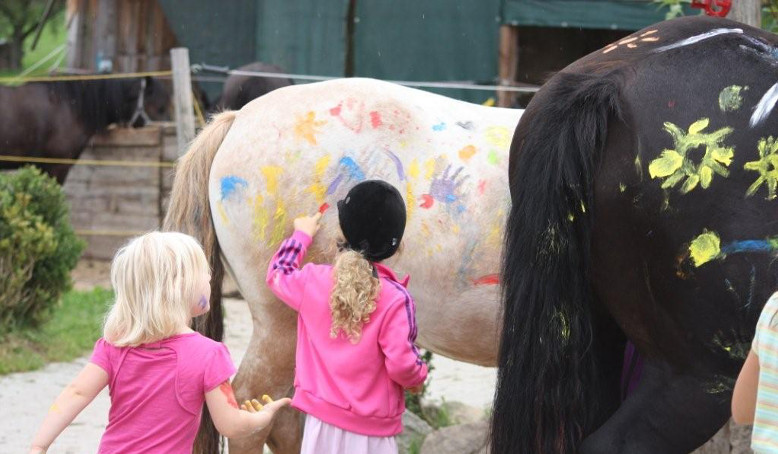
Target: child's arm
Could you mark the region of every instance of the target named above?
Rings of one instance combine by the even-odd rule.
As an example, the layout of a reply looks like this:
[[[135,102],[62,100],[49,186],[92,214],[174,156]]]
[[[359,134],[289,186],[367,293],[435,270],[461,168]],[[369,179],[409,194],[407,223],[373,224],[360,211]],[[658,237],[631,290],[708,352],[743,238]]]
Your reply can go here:
[[[61,393],[50,408],[48,413],[32,442],[30,453],[44,453],[59,435],[108,383],[109,377],[105,370],[93,363],[88,363],[79,374]]]
[[[267,271],[266,282],[273,293],[293,309],[299,311],[305,280],[300,266],[318,228],[318,222],[322,215],[318,212],[315,216],[298,218],[294,220],[295,230],[292,236],[284,241],[271,260]]]
[[[379,343],[385,356],[385,365],[391,379],[405,388],[411,389],[415,392],[419,391],[427,377],[428,367],[422,360],[418,351],[414,344],[415,340],[415,314],[412,308],[413,306],[408,295],[403,295],[408,299],[403,303],[396,303],[389,308],[383,322],[379,336]]]
[[[754,421],[760,369],[759,358],[752,349],[749,353],[738,377],[734,388],[731,405],[732,415],[734,421],[738,424],[750,424]]]
[[[218,387],[206,393],[206,402],[216,429],[223,435],[229,438],[239,438],[247,436],[266,427],[271,423],[276,411],[290,403],[291,399],[285,398],[273,401],[268,398],[264,407],[257,411],[251,411],[239,410],[230,382],[226,381]]]

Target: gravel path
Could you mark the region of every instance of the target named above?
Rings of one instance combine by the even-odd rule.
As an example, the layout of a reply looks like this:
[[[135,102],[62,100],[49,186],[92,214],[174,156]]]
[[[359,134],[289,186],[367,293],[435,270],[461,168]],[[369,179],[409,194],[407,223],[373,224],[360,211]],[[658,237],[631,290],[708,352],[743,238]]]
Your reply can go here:
[[[51,364],[38,371],[0,376],[0,453],[25,453],[32,438],[49,407],[58,394],[77,374],[87,361],[86,357],[72,362]],[[434,356],[433,363],[435,369],[431,374],[429,392],[430,399],[434,401],[457,401],[480,408],[489,406],[493,395],[496,369],[481,367],[450,360],[441,356]],[[96,452],[100,437],[107,421],[109,400],[107,388],[95,400],[60,436],[48,452],[52,454],[76,454]],[[225,340],[236,364],[241,361],[251,334],[251,326],[248,308],[244,300],[226,299],[224,303],[227,316],[225,322]]]

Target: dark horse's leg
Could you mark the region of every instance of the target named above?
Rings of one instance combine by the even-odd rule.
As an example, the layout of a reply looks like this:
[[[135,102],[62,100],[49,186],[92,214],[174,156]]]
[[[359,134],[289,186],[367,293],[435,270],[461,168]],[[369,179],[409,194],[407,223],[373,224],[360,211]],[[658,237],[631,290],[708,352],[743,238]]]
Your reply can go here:
[[[708,387],[706,381],[687,375],[675,375],[668,365],[646,362],[640,383],[635,391],[609,420],[595,432],[583,440],[579,450],[579,454],[610,454],[615,453],[644,454],[687,454],[712,437],[712,428],[723,425],[729,417],[729,401],[720,394],[705,392]]]

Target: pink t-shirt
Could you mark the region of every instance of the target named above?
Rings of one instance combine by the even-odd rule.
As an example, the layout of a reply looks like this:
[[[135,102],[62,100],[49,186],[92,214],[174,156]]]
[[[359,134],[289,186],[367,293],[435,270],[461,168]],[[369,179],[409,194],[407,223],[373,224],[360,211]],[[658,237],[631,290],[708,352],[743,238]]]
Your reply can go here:
[[[191,453],[200,420],[206,392],[213,390],[235,373],[235,368],[225,345],[197,333],[187,333],[170,337],[161,341],[136,347],[116,347],[101,338],[96,343],[90,361],[104,369],[108,373],[111,404],[107,426],[100,443],[99,452],[104,454],[123,453]]]

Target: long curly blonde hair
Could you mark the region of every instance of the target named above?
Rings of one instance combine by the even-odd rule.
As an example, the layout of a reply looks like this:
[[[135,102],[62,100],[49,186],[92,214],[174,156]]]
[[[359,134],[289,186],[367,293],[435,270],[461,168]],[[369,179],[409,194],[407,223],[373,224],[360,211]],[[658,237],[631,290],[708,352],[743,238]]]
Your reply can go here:
[[[359,342],[362,332],[362,326],[370,321],[370,315],[376,310],[376,299],[380,290],[380,280],[374,275],[372,264],[357,251],[346,249],[336,255],[334,263],[334,279],[335,283],[330,298],[330,306],[332,317],[330,336],[336,339],[341,332],[353,343]]]

